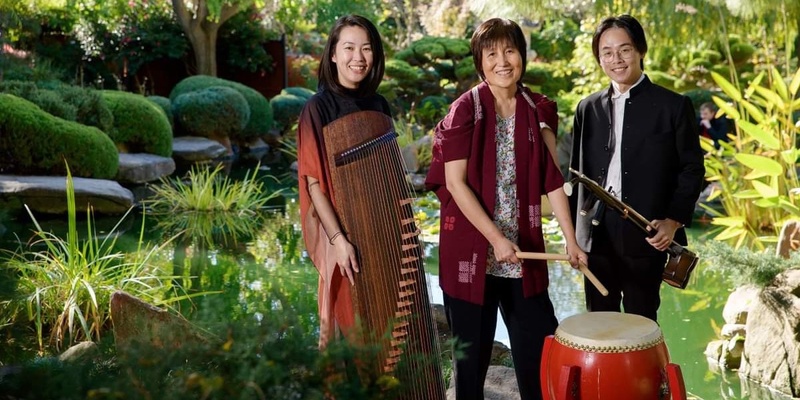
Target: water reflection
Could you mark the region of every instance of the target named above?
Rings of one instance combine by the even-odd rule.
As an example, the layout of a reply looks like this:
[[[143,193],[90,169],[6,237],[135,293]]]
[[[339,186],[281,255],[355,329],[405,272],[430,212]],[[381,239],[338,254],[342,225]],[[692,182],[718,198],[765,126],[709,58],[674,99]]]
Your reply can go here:
[[[170,268],[175,279],[173,285],[191,293],[213,292],[218,294],[194,298],[180,311],[190,318],[199,318],[204,313],[215,313],[207,319],[224,324],[243,318],[258,319],[273,309],[293,309],[292,323],[308,328],[308,335],[317,335],[316,296],[317,272],[307,257],[303,254],[296,203],[289,199],[283,211],[265,213],[253,218],[223,218],[213,215],[203,218],[172,215],[165,218],[153,218],[145,240],[159,242],[174,239],[171,254],[164,254],[165,268]],[[700,265],[686,291],[663,285],[659,321],[673,361],[681,366],[688,391],[697,398],[708,400],[736,400],[741,399],[784,400],[790,397],[775,393],[757,384],[741,381],[736,373],[724,373],[710,369],[703,353],[707,343],[718,337],[714,327],[723,325],[722,310],[730,291],[721,277],[705,273]],[[550,294],[559,320],[585,311],[582,289],[582,274],[561,262],[550,262]],[[428,272],[432,303],[442,304],[437,276],[438,250],[435,243],[425,243],[426,264]],[[26,228],[5,222],[9,229],[0,239],[8,243],[12,232],[26,232]],[[138,230],[132,229],[121,242],[139,243]],[[508,344],[508,336],[502,323],[498,327],[497,340]]]

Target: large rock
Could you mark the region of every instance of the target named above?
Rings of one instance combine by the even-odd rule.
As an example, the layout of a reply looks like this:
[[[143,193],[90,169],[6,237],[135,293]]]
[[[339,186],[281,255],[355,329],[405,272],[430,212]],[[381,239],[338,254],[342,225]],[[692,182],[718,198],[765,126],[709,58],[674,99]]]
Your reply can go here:
[[[519,400],[520,396],[516,378],[515,372],[512,368],[501,366],[491,365],[488,370],[484,386],[484,400]],[[450,388],[446,392],[446,400],[455,400],[455,390],[451,382]]]
[[[60,176],[26,176],[0,175],[0,204],[3,208],[19,210],[26,204],[34,213],[57,214],[65,214],[67,210],[66,177]],[[85,212],[90,204],[95,212],[102,214],[121,214],[126,212],[134,205],[134,197],[131,191],[123,187],[115,181],[108,180],[73,177],[76,209]]]
[[[740,375],[769,386],[779,391],[797,396],[800,392],[800,356],[800,342],[797,337],[800,329],[800,270],[789,270],[778,275],[772,285],[764,288],[751,304],[746,323],[747,336],[740,371]]]
[[[133,154],[129,153],[119,153],[119,168],[116,179],[121,182],[135,183],[138,184],[156,181],[173,173],[176,168],[175,162],[172,158],[164,157],[152,154],[142,153]]]
[[[191,163],[209,161],[226,156],[228,151],[225,146],[216,141],[202,137],[182,136],[173,139],[173,150],[172,157],[177,161],[181,161],[185,163]]]
[[[111,316],[117,354],[123,357],[135,356],[136,351],[142,347],[160,349],[167,351],[173,350],[197,344],[205,343],[210,339],[200,334],[188,321],[183,318],[148,304],[120,290],[112,294],[110,302]]]

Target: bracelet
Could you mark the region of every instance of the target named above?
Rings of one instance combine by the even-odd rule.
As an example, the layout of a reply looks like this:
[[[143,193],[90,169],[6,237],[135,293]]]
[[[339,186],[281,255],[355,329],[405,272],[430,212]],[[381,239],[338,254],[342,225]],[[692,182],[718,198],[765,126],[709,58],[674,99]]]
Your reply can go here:
[[[310,189],[313,185],[319,185],[319,181],[315,181],[311,183],[306,186]]]
[[[333,236],[329,238],[329,242],[331,246],[332,245],[334,244],[334,240],[339,237],[342,233],[341,231],[337,231]]]

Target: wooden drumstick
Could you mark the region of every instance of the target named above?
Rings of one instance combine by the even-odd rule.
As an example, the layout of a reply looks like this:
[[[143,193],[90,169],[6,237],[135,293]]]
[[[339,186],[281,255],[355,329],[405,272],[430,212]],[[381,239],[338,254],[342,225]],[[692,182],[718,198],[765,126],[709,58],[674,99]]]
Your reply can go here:
[[[556,260],[569,261],[569,256],[565,254],[549,253],[523,252],[516,252],[516,257],[524,259],[551,260]],[[605,287],[589,269],[581,262],[579,262],[579,270],[584,274],[600,293],[604,296],[608,296],[608,291]]]

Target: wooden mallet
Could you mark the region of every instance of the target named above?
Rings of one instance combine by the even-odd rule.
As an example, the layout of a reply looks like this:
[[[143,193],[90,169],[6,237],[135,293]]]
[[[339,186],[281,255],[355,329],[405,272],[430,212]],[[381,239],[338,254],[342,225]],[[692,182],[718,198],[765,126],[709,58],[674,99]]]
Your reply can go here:
[[[516,252],[516,257],[523,259],[548,260],[556,260],[569,261],[569,256],[565,254],[528,252]],[[592,272],[581,262],[579,265],[580,272],[584,274],[600,293],[604,296],[608,296],[608,291]]]

